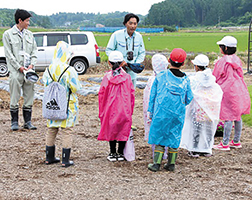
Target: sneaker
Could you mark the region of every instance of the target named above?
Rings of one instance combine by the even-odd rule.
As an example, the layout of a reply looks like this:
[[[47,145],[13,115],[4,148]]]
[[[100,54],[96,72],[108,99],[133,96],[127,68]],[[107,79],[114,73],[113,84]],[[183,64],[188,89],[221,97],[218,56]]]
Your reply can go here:
[[[124,161],[125,159],[124,155],[122,154],[118,154],[117,156],[117,160],[120,161]]]
[[[213,145],[213,149],[218,150],[229,151],[230,149],[229,145],[223,145],[223,144],[221,141],[220,144],[216,145]]]
[[[197,158],[200,156],[198,152],[189,151],[188,154],[188,156],[192,157]]]
[[[107,156],[107,160],[111,162],[113,162],[117,161],[117,154],[115,153],[111,153]]]
[[[242,148],[242,146],[240,142],[236,143],[232,140],[229,144],[230,148]]]

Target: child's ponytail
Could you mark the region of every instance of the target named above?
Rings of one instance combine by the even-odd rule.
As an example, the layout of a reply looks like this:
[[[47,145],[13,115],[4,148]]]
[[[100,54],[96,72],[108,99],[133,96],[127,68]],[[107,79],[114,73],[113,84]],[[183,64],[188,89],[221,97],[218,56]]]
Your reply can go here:
[[[115,62],[110,62],[112,66],[112,70],[114,70],[120,67],[121,62],[117,62],[113,63]]]

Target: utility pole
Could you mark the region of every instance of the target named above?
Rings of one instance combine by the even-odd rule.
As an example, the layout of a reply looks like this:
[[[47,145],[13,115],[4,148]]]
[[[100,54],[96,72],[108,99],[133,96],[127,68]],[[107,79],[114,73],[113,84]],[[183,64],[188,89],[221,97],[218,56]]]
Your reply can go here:
[[[252,17],[250,23],[249,27],[249,31],[248,44],[248,59],[247,68],[247,72],[244,74],[252,74],[252,70],[251,72],[250,68],[252,65]]]

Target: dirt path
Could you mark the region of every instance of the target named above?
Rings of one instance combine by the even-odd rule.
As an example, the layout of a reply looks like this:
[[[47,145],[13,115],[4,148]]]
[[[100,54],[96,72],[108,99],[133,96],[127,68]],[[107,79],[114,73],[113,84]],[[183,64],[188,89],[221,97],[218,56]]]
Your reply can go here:
[[[136,160],[132,162],[110,163],[106,159],[109,149],[108,143],[99,141],[96,139],[99,132],[100,124],[98,117],[98,96],[90,95],[86,97],[80,96],[80,114],[79,125],[75,127],[74,143],[71,156],[76,166],[64,169],[58,164],[48,166],[44,165],[45,155],[45,141],[46,121],[42,118],[41,101],[35,101],[33,112],[33,122],[39,129],[35,131],[21,130],[17,132],[10,131],[9,101],[9,93],[0,90],[0,127],[1,138],[0,143],[0,199],[198,199],[202,200],[209,199],[252,199],[252,128],[244,126],[241,141],[244,148],[227,152],[214,151],[214,157],[193,159],[187,156],[186,151],[181,149],[177,161],[176,170],[173,174],[162,170],[156,173],[148,171],[147,166],[151,161],[151,147],[143,140],[144,134],[142,111],[142,100],[143,90],[136,89],[136,104],[133,117],[134,124],[139,129],[133,133],[136,153]],[[56,152],[57,156],[61,157],[61,134],[56,141],[57,148]],[[252,77],[248,75],[245,80],[250,86]],[[20,113],[20,124],[24,123]],[[88,75],[79,77],[84,80]],[[222,139],[217,137],[216,143]]]

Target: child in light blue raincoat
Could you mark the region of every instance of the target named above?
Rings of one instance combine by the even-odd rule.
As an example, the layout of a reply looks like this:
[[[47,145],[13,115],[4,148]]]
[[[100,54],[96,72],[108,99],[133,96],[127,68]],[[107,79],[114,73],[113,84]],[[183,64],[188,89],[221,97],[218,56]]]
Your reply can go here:
[[[149,135],[148,143],[156,145],[154,153],[154,163],[148,165],[148,169],[152,171],[159,171],[165,147],[166,145],[168,148],[168,163],[164,165],[164,169],[171,171],[175,171],[175,163],[177,156],[178,149],[180,142],[181,138],[181,134],[184,123],[186,107],[191,101],[193,98],[193,96],[190,85],[190,81],[186,74],[180,71],[180,67],[183,65],[186,58],[186,53],[183,49],[177,48],[172,51],[168,60],[171,65],[169,69],[162,72],[157,75],[153,83],[150,95],[149,105],[148,109],[150,121],[152,119]]]

